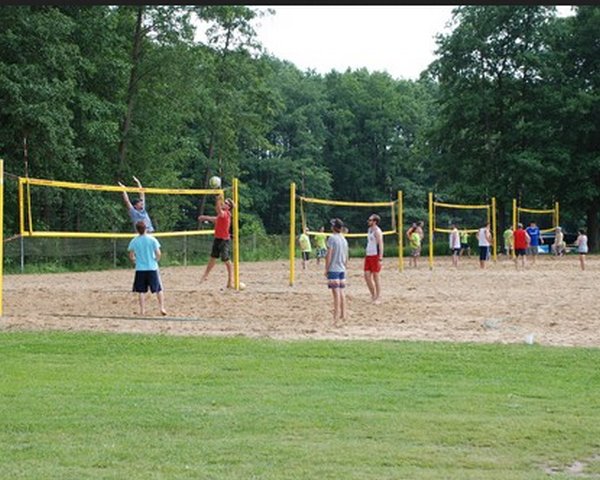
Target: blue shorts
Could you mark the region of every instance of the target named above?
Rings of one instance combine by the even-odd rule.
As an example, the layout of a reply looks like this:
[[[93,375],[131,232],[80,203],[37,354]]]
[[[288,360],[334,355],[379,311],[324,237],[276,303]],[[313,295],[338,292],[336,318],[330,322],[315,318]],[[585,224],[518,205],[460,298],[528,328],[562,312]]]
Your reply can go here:
[[[333,288],[345,288],[345,272],[328,272],[327,274],[328,284],[328,288],[332,289]]]
[[[146,293],[149,287],[152,293],[156,293],[161,291],[162,287],[159,274],[157,270],[152,270],[150,271],[136,271],[134,281],[133,288],[132,292]]]

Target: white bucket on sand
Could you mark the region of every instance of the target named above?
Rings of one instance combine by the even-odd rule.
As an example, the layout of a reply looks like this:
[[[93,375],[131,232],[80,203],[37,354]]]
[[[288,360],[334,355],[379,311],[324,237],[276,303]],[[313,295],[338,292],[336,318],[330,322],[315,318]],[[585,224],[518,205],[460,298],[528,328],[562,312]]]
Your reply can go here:
[[[532,333],[530,333],[525,336],[525,343],[530,345],[534,344],[534,334]]]

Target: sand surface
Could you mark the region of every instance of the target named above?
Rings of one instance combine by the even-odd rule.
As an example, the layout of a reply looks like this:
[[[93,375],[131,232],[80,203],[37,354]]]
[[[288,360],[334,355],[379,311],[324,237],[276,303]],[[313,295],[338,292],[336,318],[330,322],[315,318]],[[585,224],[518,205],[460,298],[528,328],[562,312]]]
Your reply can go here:
[[[226,278],[225,267],[218,262],[207,283],[198,283],[205,266],[161,268],[168,316],[160,317],[155,295],[147,295],[147,316],[139,317],[137,295],[132,292],[133,270],[96,271],[87,273],[6,275],[4,279],[4,315],[0,320],[0,330],[50,330],[158,333],[162,334],[265,337],[279,339],[381,339],[474,342],[523,343],[530,334],[534,342],[543,345],[600,347],[600,259],[588,255],[586,271],[581,271],[576,254],[557,259],[544,254],[525,270],[517,271],[513,262],[501,256],[481,271],[477,257],[462,258],[458,268],[453,268],[449,257],[436,258],[433,270],[429,269],[426,258],[420,258],[418,269],[410,268],[406,259],[403,273],[398,270],[398,259],[386,258],[382,272],[382,304],[373,306],[363,276],[361,259],[350,259],[346,292],[349,317],[343,325],[334,327],[331,316],[332,300],[321,265],[312,260],[307,270],[302,270],[300,260],[296,264],[295,286],[289,287],[289,261],[249,262],[240,264],[240,277],[247,287],[241,292],[224,289]]]

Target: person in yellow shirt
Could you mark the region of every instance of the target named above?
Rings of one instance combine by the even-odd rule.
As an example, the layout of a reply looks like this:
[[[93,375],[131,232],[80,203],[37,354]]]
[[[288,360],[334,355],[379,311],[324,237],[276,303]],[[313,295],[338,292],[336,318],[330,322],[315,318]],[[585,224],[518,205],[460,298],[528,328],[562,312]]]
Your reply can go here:
[[[302,234],[299,236],[298,240],[299,246],[301,250],[302,260],[302,268],[305,269],[310,259],[310,254],[312,250],[310,239],[308,233],[309,230],[308,227],[305,227]]]
[[[416,229],[410,232],[409,243],[411,250],[411,255],[409,265],[417,268],[417,262],[418,258],[421,254],[422,237],[418,230]]]
[[[327,236],[324,232],[324,226],[321,226],[318,233],[314,235],[316,254],[317,264],[320,264],[320,259],[325,257],[327,252],[327,248],[326,241]]]
[[[463,257],[465,255],[465,251],[468,257],[470,257],[469,233],[466,229],[465,229],[460,232],[460,239],[461,249],[460,253]]]

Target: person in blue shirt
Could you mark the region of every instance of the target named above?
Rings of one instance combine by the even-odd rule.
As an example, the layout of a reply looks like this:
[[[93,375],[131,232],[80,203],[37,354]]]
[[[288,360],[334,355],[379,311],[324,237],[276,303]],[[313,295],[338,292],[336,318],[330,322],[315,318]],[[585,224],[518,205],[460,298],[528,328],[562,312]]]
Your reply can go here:
[[[538,247],[543,243],[543,239],[541,236],[541,232],[535,221],[531,221],[526,229],[526,231],[530,238],[530,242],[527,253],[532,257],[532,263],[534,264],[539,251]]]
[[[123,199],[133,224],[134,229],[138,221],[144,221],[147,233],[153,233],[155,230],[149,215],[145,209],[145,195],[142,189],[140,192],[139,198],[130,201],[127,193],[124,189],[123,194]],[[143,188],[140,181],[134,176],[132,177],[140,189]],[[127,188],[121,182],[117,182],[120,187]]]
[[[135,224],[138,235],[131,240],[128,246],[128,250],[130,259],[135,266],[135,276],[133,286],[133,291],[139,293],[140,316],[145,314],[145,295],[149,289],[157,295],[161,315],[166,315],[167,313],[164,307],[164,297],[162,285],[159,273],[158,261],[161,257],[160,243],[156,238],[146,233],[146,224],[141,220]]]

